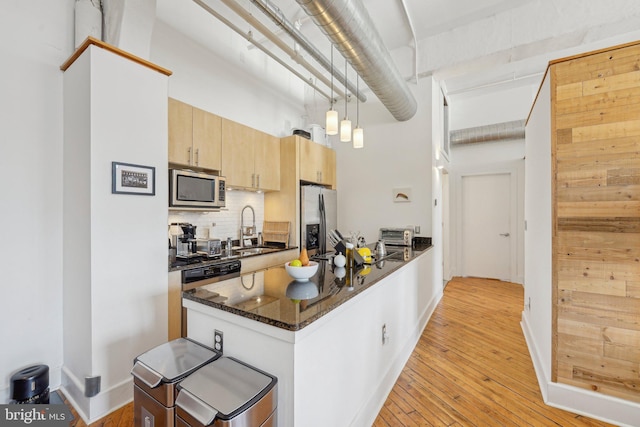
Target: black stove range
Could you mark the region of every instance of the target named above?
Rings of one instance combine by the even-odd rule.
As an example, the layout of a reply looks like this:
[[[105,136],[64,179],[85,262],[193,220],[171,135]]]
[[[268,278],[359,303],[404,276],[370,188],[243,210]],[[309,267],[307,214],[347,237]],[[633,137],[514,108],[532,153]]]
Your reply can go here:
[[[192,268],[186,269],[182,271],[182,277],[183,291],[196,288],[197,287],[227,279],[240,276],[241,262],[238,258],[233,260],[226,260],[199,266]]]

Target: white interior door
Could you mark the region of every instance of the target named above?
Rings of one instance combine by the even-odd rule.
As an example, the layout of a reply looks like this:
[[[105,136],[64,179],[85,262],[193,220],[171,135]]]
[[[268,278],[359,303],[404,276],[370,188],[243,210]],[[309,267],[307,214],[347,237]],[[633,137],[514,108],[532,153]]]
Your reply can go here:
[[[497,174],[466,176],[462,177],[462,270],[464,276],[492,278],[511,281],[511,244],[513,239],[511,235],[511,174]]]

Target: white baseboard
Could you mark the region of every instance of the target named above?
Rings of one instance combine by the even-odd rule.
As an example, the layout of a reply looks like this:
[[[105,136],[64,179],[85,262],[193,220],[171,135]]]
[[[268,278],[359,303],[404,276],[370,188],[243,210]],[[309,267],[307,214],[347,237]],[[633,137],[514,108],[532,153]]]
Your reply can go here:
[[[373,425],[375,420],[402,371],[414,350],[421,336],[424,329],[443,295],[441,290],[427,306],[423,312],[412,334],[389,368],[386,373],[381,379],[376,391],[373,393],[368,401],[361,409],[350,425],[355,426]]]
[[[82,381],[69,370],[65,366],[62,369],[62,384],[61,388],[66,397],[76,410],[85,423],[89,424],[116,410],[132,401],[133,399],[133,378],[128,379],[108,389],[102,391],[94,397],[89,398],[84,395],[84,385]]]
[[[640,404],[590,391],[578,387],[552,382],[544,373],[543,364],[536,346],[526,317],[523,312],[521,325],[532,360],[544,402],[550,406],[623,427],[638,427],[640,422]]]
[[[521,318],[521,326],[528,349],[531,358],[534,366],[534,369],[544,402],[547,402],[547,389],[546,384],[550,383],[550,379],[546,376],[542,357],[537,347],[528,323],[528,319],[523,311]]]

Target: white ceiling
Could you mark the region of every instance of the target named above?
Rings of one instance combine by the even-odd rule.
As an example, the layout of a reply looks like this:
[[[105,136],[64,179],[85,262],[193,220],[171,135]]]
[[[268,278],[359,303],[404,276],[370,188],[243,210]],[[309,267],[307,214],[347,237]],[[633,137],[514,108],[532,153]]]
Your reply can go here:
[[[602,23],[610,26],[600,31],[599,37],[611,36],[616,30],[612,23],[624,22],[625,15],[640,16],[637,0],[610,0],[616,4],[608,7],[598,0],[528,0],[360,0],[365,7],[402,75],[409,81],[418,76],[438,75],[448,95],[465,94],[478,90],[486,90],[500,84],[538,84],[549,58],[544,57],[545,51],[579,46],[589,41],[589,28]],[[230,31],[191,0],[157,0],[159,18],[201,44],[215,51],[220,49],[220,37],[213,37],[214,31]],[[328,59],[331,44],[294,0],[271,0],[289,20],[300,24],[300,29]],[[234,0],[293,46],[293,41],[248,0]],[[207,4],[246,31],[253,29],[219,0],[205,0]],[[295,62],[257,32],[252,31],[252,35],[294,67],[298,67]],[[538,16],[521,16],[533,12]],[[249,50],[250,42],[242,41]],[[412,29],[415,33],[416,48]]]

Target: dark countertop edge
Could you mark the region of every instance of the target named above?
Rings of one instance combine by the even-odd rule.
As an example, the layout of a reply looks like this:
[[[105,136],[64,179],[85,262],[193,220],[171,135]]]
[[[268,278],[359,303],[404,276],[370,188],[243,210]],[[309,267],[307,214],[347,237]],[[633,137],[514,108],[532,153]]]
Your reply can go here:
[[[413,250],[420,252],[409,260],[399,263],[397,267],[389,271],[366,286],[354,292],[347,298],[341,300],[327,309],[314,315],[308,319],[302,322],[293,325],[255,314],[246,312],[232,307],[196,297],[192,293],[186,292],[182,292],[182,297],[189,300],[214,308],[234,314],[247,319],[253,320],[288,331],[295,332],[299,331],[352,299],[356,296],[368,290],[387,277],[418,258],[433,247],[433,245],[429,245]]]
[[[272,248],[276,249],[267,253],[261,254],[251,254],[243,256],[226,257],[222,257],[214,259],[192,264],[177,266],[168,266],[168,272],[180,271],[203,266],[212,265],[222,262],[233,260],[240,260],[244,259],[258,256],[274,254],[280,252],[296,249],[298,249],[297,245],[292,247],[282,248]]]

